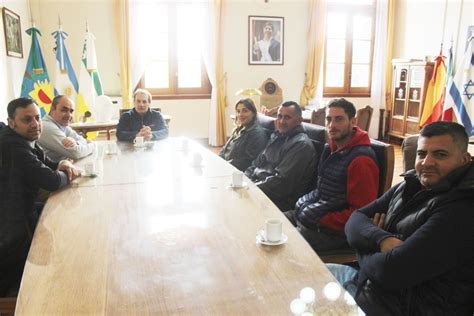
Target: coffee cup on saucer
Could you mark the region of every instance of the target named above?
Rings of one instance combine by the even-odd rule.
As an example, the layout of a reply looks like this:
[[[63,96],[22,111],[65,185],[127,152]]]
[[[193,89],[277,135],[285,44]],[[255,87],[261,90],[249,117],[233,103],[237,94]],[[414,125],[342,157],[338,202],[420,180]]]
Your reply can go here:
[[[193,156],[193,165],[196,166],[201,166],[202,162],[203,159],[201,154],[199,153],[195,153]]]
[[[109,142],[107,145],[107,153],[110,154],[117,154],[118,149],[117,148],[117,144],[114,142]]]
[[[236,188],[244,186],[243,185],[243,173],[240,171],[234,171],[232,175],[232,187],[236,187]]]
[[[144,145],[144,141],[145,143],[144,137],[140,136],[139,136],[135,137],[135,138],[133,142],[136,147],[143,147]]]
[[[273,242],[279,242],[282,238],[282,221],[279,219],[267,219],[265,225],[265,237],[266,241]]]
[[[94,162],[90,162],[84,165],[84,175],[87,176],[93,176],[97,174],[96,166]]]

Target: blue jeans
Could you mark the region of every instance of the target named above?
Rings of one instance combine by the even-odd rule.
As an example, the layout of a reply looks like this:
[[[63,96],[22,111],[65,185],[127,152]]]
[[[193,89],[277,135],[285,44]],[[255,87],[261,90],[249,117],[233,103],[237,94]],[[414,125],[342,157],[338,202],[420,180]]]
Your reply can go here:
[[[352,267],[344,265],[329,263],[325,265],[334,276],[337,280],[354,299],[357,290],[356,277],[357,279],[358,270]]]

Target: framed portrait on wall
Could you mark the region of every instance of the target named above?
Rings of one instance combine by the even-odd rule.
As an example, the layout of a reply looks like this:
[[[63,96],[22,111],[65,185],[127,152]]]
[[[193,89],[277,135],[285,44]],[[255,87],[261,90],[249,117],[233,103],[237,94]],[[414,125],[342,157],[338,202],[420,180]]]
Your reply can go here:
[[[20,17],[15,13],[4,7],[2,11],[3,18],[4,32],[6,47],[6,51],[7,55],[12,57],[23,58],[23,50],[22,45],[21,30]]]
[[[249,65],[283,65],[284,61],[284,17],[256,16],[249,16],[248,25],[249,32],[248,45],[248,60]]]

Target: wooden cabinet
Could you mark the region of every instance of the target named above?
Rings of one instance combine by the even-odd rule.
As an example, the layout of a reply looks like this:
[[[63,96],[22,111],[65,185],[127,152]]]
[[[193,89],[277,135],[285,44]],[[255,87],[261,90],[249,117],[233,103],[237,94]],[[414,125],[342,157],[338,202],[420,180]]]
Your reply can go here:
[[[407,136],[419,133],[420,120],[426,93],[427,87],[433,73],[434,63],[430,62],[416,61],[406,61],[392,60],[391,104],[389,118],[388,135],[392,137],[403,138]]]

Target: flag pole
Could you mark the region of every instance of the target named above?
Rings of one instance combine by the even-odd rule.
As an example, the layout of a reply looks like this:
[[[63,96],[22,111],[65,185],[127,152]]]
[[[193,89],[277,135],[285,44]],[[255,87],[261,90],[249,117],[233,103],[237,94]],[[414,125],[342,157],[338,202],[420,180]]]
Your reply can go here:
[[[441,43],[440,54],[442,57],[443,53],[442,51],[443,49],[443,45],[445,33],[446,25],[446,19],[448,3],[448,0],[445,0],[445,6],[444,10],[443,25],[442,34]]]

